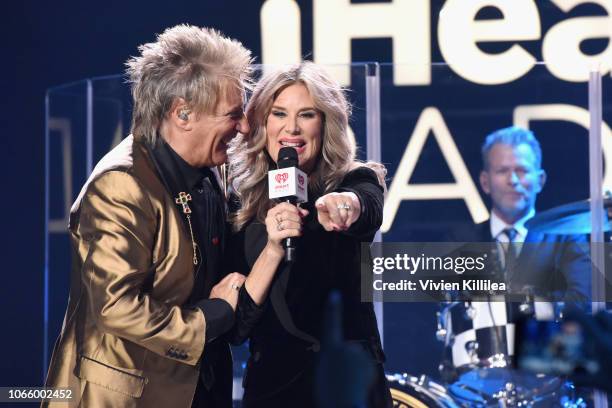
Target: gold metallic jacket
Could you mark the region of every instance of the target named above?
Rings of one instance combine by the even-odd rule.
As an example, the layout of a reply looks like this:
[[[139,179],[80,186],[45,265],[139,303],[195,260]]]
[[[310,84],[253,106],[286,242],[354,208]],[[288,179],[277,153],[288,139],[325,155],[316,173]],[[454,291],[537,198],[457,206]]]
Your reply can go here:
[[[53,403],[44,406],[121,407],[190,407],[199,375],[199,361],[204,349],[206,323],[202,311],[184,307],[194,284],[191,241],[176,205],[160,180],[146,148],[129,136],[100,161],[72,207],[69,226],[73,256],[70,296],[61,334],[55,345],[46,383],[46,387],[70,387],[74,390],[71,404]]]

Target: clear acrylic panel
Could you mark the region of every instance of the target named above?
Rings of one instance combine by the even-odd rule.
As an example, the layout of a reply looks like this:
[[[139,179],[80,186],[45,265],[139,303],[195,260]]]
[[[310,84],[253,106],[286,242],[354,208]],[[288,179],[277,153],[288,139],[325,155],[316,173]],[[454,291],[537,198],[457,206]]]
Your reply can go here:
[[[612,72],[600,72],[601,90],[600,94],[601,106],[601,124],[600,128],[601,138],[601,144],[603,152],[603,180],[604,210],[608,215],[609,219],[612,211],[612,106]],[[600,279],[604,285],[605,306],[607,310],[612,309],[612,242],[612,234],[608,233],[604,235],[604,248],[603,252],[604,258],[603,273]]]
[[[381,98],[382,160],[389,170],[390,187],[385,202],[385,218],[382,229],[384,242],[446,242],[455,239],[454,232],[469,229],[489,219],[490,200],[480,186],[480,173],[482,168],[481,147],[486,136],[495,130],[514,125],[532,130],[539,141],[543,152],[542,166],[548,175],[544,188],[537,196],[536,208],[538,212],[589,198],[589,112],[587,84],[561,81],[552,76],[545,65],[539,63],[521,77],[505,83],[486,84],[488,75],[483,75],[482,83],[465,79],[448,64],[434,64],[426,68],[395,64],[380,64]],[[414,375],[426,374],[437,381],[443,381],[438,367],[447,356],[442,343],[435,338],[439,328],[436,313],[440,311],[440,304],[435,302],[384,302],[385,352],[387,356],[386,370],[390,372],[407,372]],[[411,74],[429,72],[428,82],[416,86],[410,83]]]
[[[46,226],[45,304],[44,363],[45,372],[53,345],[60,331],[65,311],[70,283],[70,256],[69,237],[67,229],[70,207],[95,164],[100,158],[123,139],[125,130],[129,130],[130,116],[129,110],[130,104],[129,93],[121,75],[100,78],[94,78],[52,88],[47,91],[46,102],[46,186],[47,205]]]

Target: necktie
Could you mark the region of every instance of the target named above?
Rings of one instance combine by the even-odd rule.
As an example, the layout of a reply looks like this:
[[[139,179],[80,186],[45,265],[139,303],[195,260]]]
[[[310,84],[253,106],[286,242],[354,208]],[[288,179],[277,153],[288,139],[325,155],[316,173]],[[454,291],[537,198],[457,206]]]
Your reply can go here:
[[[516,229],[512,228],[505,228],[502,232],[508,239],[507,247],[505,255],[505,266],[506,276],[509,275],[516,265],[517,257],[518,253],[517,249],[517,245],[514,241],[518,233]]]

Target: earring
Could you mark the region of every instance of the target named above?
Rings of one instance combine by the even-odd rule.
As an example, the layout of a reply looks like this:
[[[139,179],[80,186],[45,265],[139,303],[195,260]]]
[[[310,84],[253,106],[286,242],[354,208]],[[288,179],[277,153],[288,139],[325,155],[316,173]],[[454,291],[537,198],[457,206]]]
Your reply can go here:
[[[188,110],[181,110],[178,115],[179,119],[184,120],[182,121],[186,121],[188,120],[188,116],[189,112]]]

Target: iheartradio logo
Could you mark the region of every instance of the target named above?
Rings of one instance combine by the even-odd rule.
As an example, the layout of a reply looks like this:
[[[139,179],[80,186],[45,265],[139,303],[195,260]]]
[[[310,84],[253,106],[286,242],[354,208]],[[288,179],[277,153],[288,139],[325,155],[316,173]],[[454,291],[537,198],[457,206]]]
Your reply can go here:
[[[268,172],[268,195],[270,199],[295,197],[297,202],[305,202],[308,200],[307,193],[307,186],[308,180],[307,175],[296,167],[291,167],[282,169],[272,170]]]
[[[288,181],[289,175],[287,172],[283,172],[285,173],[280,173],[275,176],[275,179],[278,184],[284,183]]]

